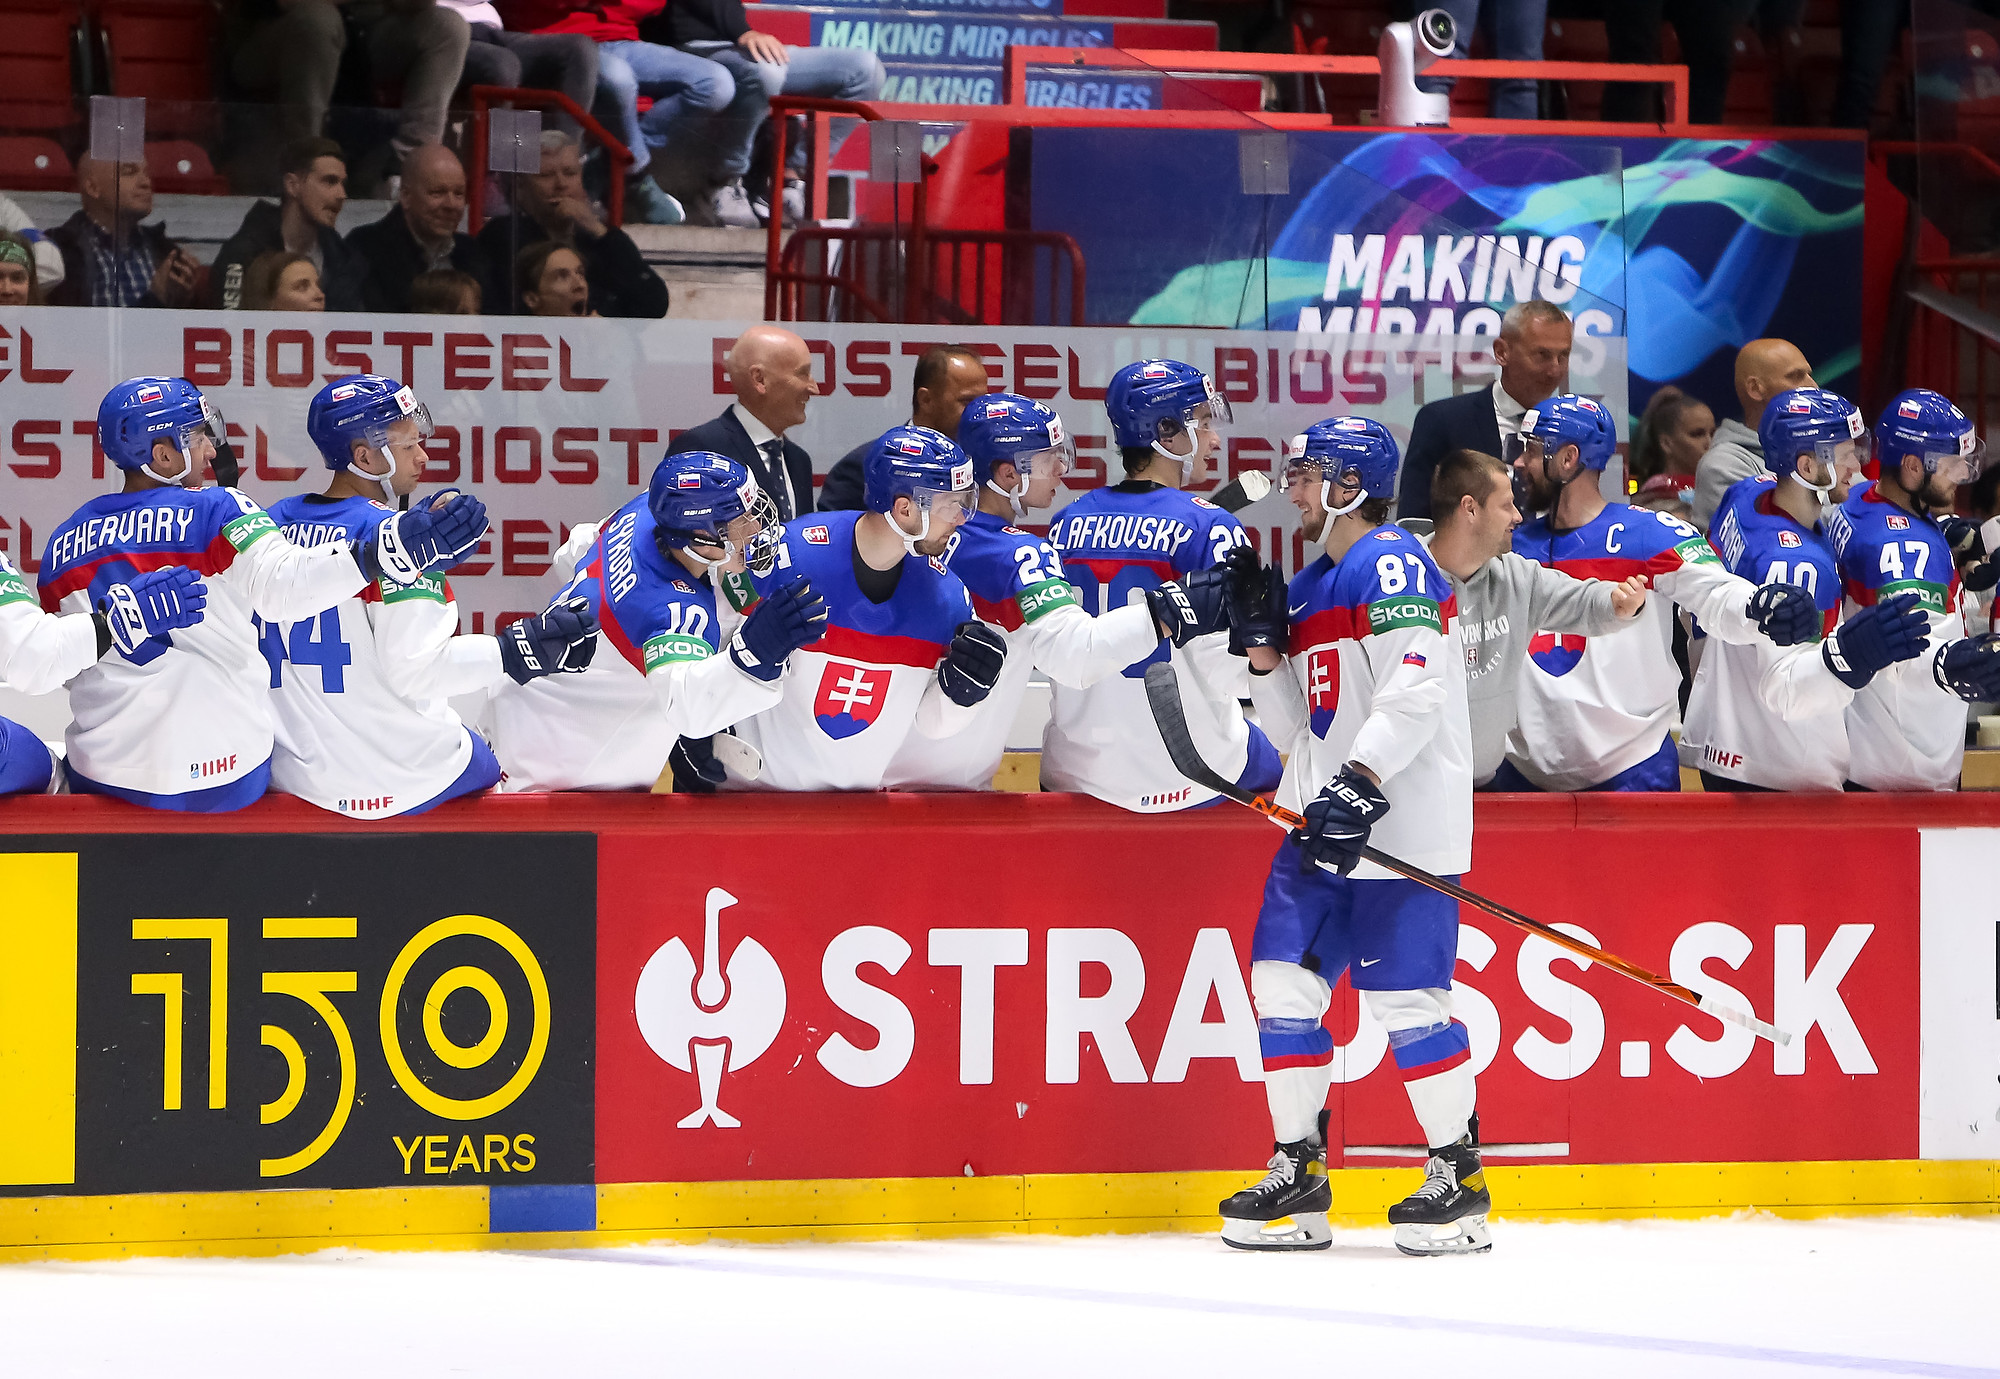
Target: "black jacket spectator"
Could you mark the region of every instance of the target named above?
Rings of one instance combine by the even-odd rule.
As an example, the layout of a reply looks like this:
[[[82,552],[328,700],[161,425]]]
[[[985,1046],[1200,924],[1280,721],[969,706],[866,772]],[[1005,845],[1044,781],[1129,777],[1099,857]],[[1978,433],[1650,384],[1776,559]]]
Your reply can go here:
[[[284,250],[280,204],[260,200],[252,205],[236,233],[222,245],[211,268],[211,286],[217,304],[225,310],[243,308],[244,276],[250,264],[261,254]],[[321,287],[326,296],[328,311],[354,312],[364,309],[361,289],[365,268],[334,230],[321,227],[317,233]]]
[[[477,243],[463,232],[454,232],[451,252],[443,260],[434,260],[412,234],[399,204],[379,220],[358,227],[346,237],[345,248],[366,267],[361,284],[361,298],[366,311],[399,313],[406,310],[410,283],[418,275],[432,269],[448,267],[467,272],[483,283],[492,280],[486,260]]]
[[[819,508],[826,511],[843,510],[859,510],[864,507],[865,480],[863,464],[866,456],[880,437],[864,442],[847,453],[829,471],[820,493]]]
[[[49,230],[46,237],[58,247],[63,261],[63,280],[47,295],[49,305],[116,305],[108,283],[101,281],[99,254],[91,252],[91,244],[109,244],[109,237],[80,209],[61,225]],[[179,245],[166,235],[163,224],[136,224],[120,258],[133,266],[127,270],[149,281],[162,260]],[[166,307],[149,286],[130,306],[155,309]]]
[[[673,0],[663,13],[648,20],[641,27],[641,35],[652,41],[678,45],[700,42],[735,42],[751,27],[741,0]],[[662,23],[667,31],[664,38],[654,36]]]
[[[617,226],[608,226],[602,236],[593,237],[578,228],[568,243],[581,257],[590,287],[590,305],[600,316],[655,319],[666,316],[669,304],[668,285],[645,262],[636,244]],[[486,308],[491,313],[523,313],[520,303],[514,301],[509,267],[520,251],[549,238],[549,232],[529,215],[514,214],[490,220],[482,229],[476,242],[490,269],[484,288]]]
[[[1432,480],[1439,461],[1452,450],[1463,448],[1501,457],[1501,441],[1493,394],[1494,386],[1428,403],[1417,412],[1401,469],[1397,515],[1401,517],[1429,517]]]
[[[668,454],[680,454],[695,451],[713,451],[744,464],[766,494],[772,494],[782,510],[786,485],[772,469],[739,420],[734,405],[719,417],[683,432],[670,443]],[[797,498],[797,511],[786,516],[794,516],[815,510],[812,461],[808,453],[790,440],[783,440],[783,456],[791,493]]]

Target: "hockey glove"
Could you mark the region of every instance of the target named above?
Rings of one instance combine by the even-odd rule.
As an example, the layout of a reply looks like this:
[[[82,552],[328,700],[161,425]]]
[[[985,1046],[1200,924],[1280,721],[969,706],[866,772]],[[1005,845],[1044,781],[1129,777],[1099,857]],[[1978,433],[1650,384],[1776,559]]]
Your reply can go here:
[[[1318,867],[1345,876],[1359,865],[1373,828],[1389,810],[1389,804],[1377,786],[1349,764],[1304,808],[1305,828],[1294,830],[1289,836]]]
[[[1969,703],[2000,702],[2000,635],[1990,633],[1979,637],[1960,639],[1943,646],[1933,659],[1933,677],[1940,687]]]
[[[1911,659],[1923,653],[1927,642],[1928,618],[1917,604],[1916,594],[1902,594],[1868,607],[1843,623],[1822,642],[1822,659],[1830,671],[1847,686],[1857,690],[1865,686],[1876,673],[1894,663]]]
[[[1176,648],[1184,646],[1194,638],[1224,629],[1229,624],[1225,596],[1231,569],[1223,563],[1190,573],[1179,581],[1171,581],[1146,592],[1146,598],[1157,625]]]
[[[971,707],[983,701],[994,687],[1003,666],[1007,649],[1003,634],[983,622],[969,619],[958,626],[949,650],[938,666],[939,685],[945,694],[961,707]]]
[[[1275,566],[1264,566],[1249,546],[1235,547],[1221,564],[1229,572],[1225,592],[1226,616],[1229,628],[1229,651],[1236,655],[1245,655],[1251,648],[1267,648],[1283,653],[1288,640],[1287,591],[1283,576]]]
[[[94,609],[110,644],[130,658],[142,644],[175,629],[190,626],[203,620],[207,588],[192,568],[172,566],[134,575],[131,580],[109,586]]]
[[[395,585],[409,586],[427,572],[450,569],[475,549],[489,528],[485,507],[476,497],[446,489],[430,502],[384,518],[373,537],[356,548],[356,559],[369,580],[384,579]]]
[[[1802,587],[1780,582],[1759,587],[1750,599],[1746,610],[1762,634],[1778,646],[1790,646],[1813,639],[1819,632],[1822,620],[1813,595]]]
[[[519,620],[501,631],[499,638],[503,668],[512,679],[521,684],[548,674],[581,672],[589,666],[596,648],[599,625],[586,600],[579,598],[555,606],[540,616]]]
[[[1963,587],[1970,592],[1984,592],[2000,582],[2000,560],[1996,560],[1988,549],[1979,524],[1955,515],[1949,515],[1939,520],[1941,532],[1952,549],[1954,562],[1960,571]]]
[[[215,452],[210,462],[211,469],[219,486],[233,488],[238,485],[241,475],[240,464],[233,447],[224,434],[215,437]]]
[[[715,758],[711,737],[691,738],[683,736],[679,738],[669,758],[675,792],[682,793],[713,794],[726,779],[726,773],[721,763]]]
[[[757,603],[731,639],[727,652],[736,665],[747,674],[766,682],[778,679],[791,653],[819,639],[829,616],[825,602],[802,577],[768,594]]]

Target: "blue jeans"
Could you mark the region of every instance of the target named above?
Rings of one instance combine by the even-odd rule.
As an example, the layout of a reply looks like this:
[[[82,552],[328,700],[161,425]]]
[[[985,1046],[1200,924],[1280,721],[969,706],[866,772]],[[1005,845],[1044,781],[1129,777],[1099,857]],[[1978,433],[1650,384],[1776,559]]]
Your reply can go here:
[[[1504,60],[1542,60],[1548,0],[1431,0],[1422,7],[1447,10],[1457,25],[1457,38],[1452,57],[1466,58],[1475,26],[1483,23],[1492,57]],[[1489,82],[1489,110],[1492,118],[1520,120],[1538,119],[1538,86],[1534,80],[1508,79]],[[1447,78],[1424,78],[1417,81],[1421,90],[1450,92],[1454,80]]]
[[[615,127],[635,159],[631,172],[648,167],[653,153],[665,147],[674,126],[684,120],[717,114],[736,98],[735,80],[724,66],[679,49],[640,41],[620,40],[598,44],[598,102],[613,106]],[[636,101],[643,94],[654,103],[643,119],[637,114]]]
[[[706,43],[688,44],[688,51],[726,67],[736,82],[736,98],[717,121],[718,159],[723,180],[739,179],[749,169],[756,132],[769,115],[768,100],[776,94],[870,101],[878,95],[886,79],[885,69],[875,53],[861,49],[787,46],[790,61],[784,64],[758,63],[736,44]],[[794,145],[788,162],[795,168],[804,168],[806,148]]]

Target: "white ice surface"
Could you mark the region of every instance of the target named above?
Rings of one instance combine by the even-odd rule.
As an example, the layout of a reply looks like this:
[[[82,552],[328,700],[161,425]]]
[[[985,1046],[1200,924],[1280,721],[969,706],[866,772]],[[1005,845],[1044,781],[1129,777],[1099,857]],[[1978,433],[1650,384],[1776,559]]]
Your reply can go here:
[[[929,1243],[651,1247],[557,1254],[374,1254],[346,1251],[265,1261],[178,1260],[0,1266],[0,1372],[14,1379],[77,1374],[148,1376],[537,1376],[1134,1375],[1242,1379],[1310,1373],[1364,1376],[1735,1376],[1831,1373],[2000,1376],[2000,1221],[1881,1219],[1611,1224],[1495,1224],[1495,1252],[1485,1257],[1418,1261],[1395,1254],[1384,1231],[1343,1232],[1328,1253],[1250,1256],[1197,1236],[982,1239]]]

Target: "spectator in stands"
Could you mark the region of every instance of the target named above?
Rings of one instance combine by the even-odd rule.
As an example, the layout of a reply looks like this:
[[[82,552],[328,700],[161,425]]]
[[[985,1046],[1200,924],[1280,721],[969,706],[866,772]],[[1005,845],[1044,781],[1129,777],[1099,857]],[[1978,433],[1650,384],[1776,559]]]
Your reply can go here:
[[[20,306],[38,304],[40,300],[34,249],[24,238],[12,232],[0,231],[0,306]]]
[[[229,69],[235,84],[254,92],[275,94],[281,106],[280,132],[289,141],[321,134],[347,40],[347,23],[350,18],[368,41],[370,72],[378,86],[399,84],[402,93],[398,128],[391,141],[391,173],[419,147],[442,139],[449,100],[459,83],[470,38],[468,24],[458,13],[431,0],[237,0],[226,24]]]
[[[243,309],[258,311],[326,311],[326,299],[317,267],[307,255],[279,249],[263,254],[251,262],[244,275]]]
[[[56,245],[41,232],[22,208],[9,197],[0,194],[0,231],[16,235],[29,245],[35,261],[35,277],[42,293],[50,292],[60,284],[64,277],[62,256]]]
[[[590,288],[581,256],[572,248],[547,239],[521,251],[515,262],[515,289],[526,315],[579,317],[598,314],[590,309]]]
[[[536,34],[508,32],[501,15],[491,0],[438,0],[468,23],[470,40],[461,80],[466,87],[483,85],[559,91],[582,109],[588,111],[594,98],[598,77],[597,45],[582,34]],[[544,117],[575,138],[582,132],[572,117],[558,110]]]
[[[1632,449],[1631,479],[1637,486],[1632,505],[1668,512],[1685,520],[1689,511],[1687,500],[1696,482],[1697,465],[1712,441],[1715,425],[1713,414],[1707,404],[1671,385],[1658,389],[1649,401],[1638,428],[1639,436]]]
[[[450,266],[482,279],[487,270],[485,260],[475,240],[457,230],[466,210],[466,178],[457,156],[440,144],[419,147],[406,159],[397,205],[379,220],[358,227],[347,236],[346,246],[366,267],[361,292],[366,309],[377,312],[406,311],[410,282],[421,273]]]
[[[1803,0],[1767,0],[1760,6],[1753,0],[1686,0],[1614,0],[1603,7],[1610,61],[1652,65],[1661,62],[1660,33],[1663,19],[1671,20],[1688,75],[1688,111],[1681,117],[1692,124],[1722,124],[1736,48],[1736,27],[1757,10],[1761,30],[1772,36],[1795,25]],[[1656,84],[1612,83],[1604,87],[1603,118],[1610,121],[1652,123],[1662,119],[1661,87]],[[1856,1],[1846,0],[1844,10]]]
[[[1399,482],[1398,517],[1429,517],[1432,479],[1439,460],[1449,451],[1463,448],[1497,456],[1506,454],[1505,441],[1518,435],[1525,411],[1566,388],[1573,330],[1569,317],[1556,305],[1540,299],[1517,303],[1506,312],[1493,351],[1500,376],[1487,388],[1427,403],[1415,416]]]
[[[424,272],[412,280],[409,291],[407,310],[413,314],[480,315],[482,310],[482,286],[476,278],[460,270],[447,268]]]
[[[913,378],[913,401],[910,425],[926,427],[955,439],[965,406],[991,389],[982,357],[976,349],[961,344],[931,347],[918,357]],[[844,455],[828,474],[819,499],[820,510],[846,510],[863,508],[863,461],[876,442],[874,437]]]
[[[645,262],[638,248],[623,230],[606,224],[584,189],[581,156],[576,142],[558,130],[543,131],[540,174],[515,179],[518,213],[489,220],[477,239],[489,264],[514,263],[521,249],[549,239],[574,249],[585,265],[596,313],[608,317],[657,318],[665,316],[669,301],[667,285]],[[491,284],[486,294],[496,311],[521,305],[510,300],[506,283]]]
[[[347,198],[345,158],[338,143],[317,136],[287,145],[281,160],[283,198],[278,204],[260,200],[252,204],[235,234],[220,248],[210,274],[213,304],[229,310],[244,308],[247,265],[262,255],[283,250],[311,260],[326,296],[326,310],[361,311],[360,286],[363,268],[348,251],[335,226]]]
[[[154,308],[191,306],[194,301],[202,265],[166,235],[163,225],[142,223],[153,210],[153,189],[144,163],[112,163],[84,156],[76,165],[82,208],[48,234],[59,250],[65,267],[62,285],[48,297],[52,304]]]
[[[1743,418],[1724,419],[1715,429],[1712,442],[1697,466],[1697,483],[1689,498],[1690,522],[1705,532],[1727,490],[1742,479],[1765,472],[1758,430],[1766,403],[1778,393],[1796,388],[1816,386],[1809,363],[1795,345],[1781,339],[1767,338],[1750,341],[1739,350],[1734,366],[1734,385]]]
[[[1548,5],[1546,0],[1434,0],[1418,8],[1441,8],[1451,15],[1457,27],[1453,58],[1467,58],[1475,30],[1483,25],[1489,57],[1505,60],[1541,61],[1543,57],[1543,39]],[[1496,79],[1489,81],[1489,111],[1492,118],[1518,120],[1539,119],[1539,83],[1532,79]],[[1449,78],[1423,78],[1417,83],[1422,90],[1450,92],[1455,82]]]
[[[878,56],[864,48],[787,46],[775,37],[750,27],[742,0],[673,0],[664,17],[673,42],[684,50],[723,65],[735,79],[735,98],[715,123],[722,190],[717,192],[718,206],[725,199],[733,207],[750,166],[756,135],[769,114],[768,98],[781,94],[872,101],[884,86],[886,72]],[[795,221],[804,217],[803,178],[807,150],[801,141],[792,145],[780,186],[785,214]],[[768,213],[771,191],[761,187],[749,189],[752,206],[761,197]]]
[[[726,364],[737,400],[719,417],[680,434],[670,443],[669,454],[703,451],[717,452],[745,465],[777,506],[781,522],[814,509],[813,467],[810,455],[785,435],[805,421],[808,404],[817,393],[811,353],[800,336],[777,326],[759,325],[744,332],[732,345]]]
[[[671,140],[690,144],[688,122],[725,110],[735,97],[735,84],[728,71],[717,64],[670,47],[641,40],[639,24],[662,9],[667,0],[502,0],[514,27],[543,34],[570,33],[592,38],[598,45],[598,93],[612,124],[633,158],[627,169],[628,213],[647,223],[678,224],[686,215],[683,200],[667,194],[664,185],[669,175],[658,159]],[[705,201],[695,224],[738,223],[716,220]],[[653,103],[642,119],[636,106],[641,95]],[[750,226],[757,224],[745,203],[742,212]]]

